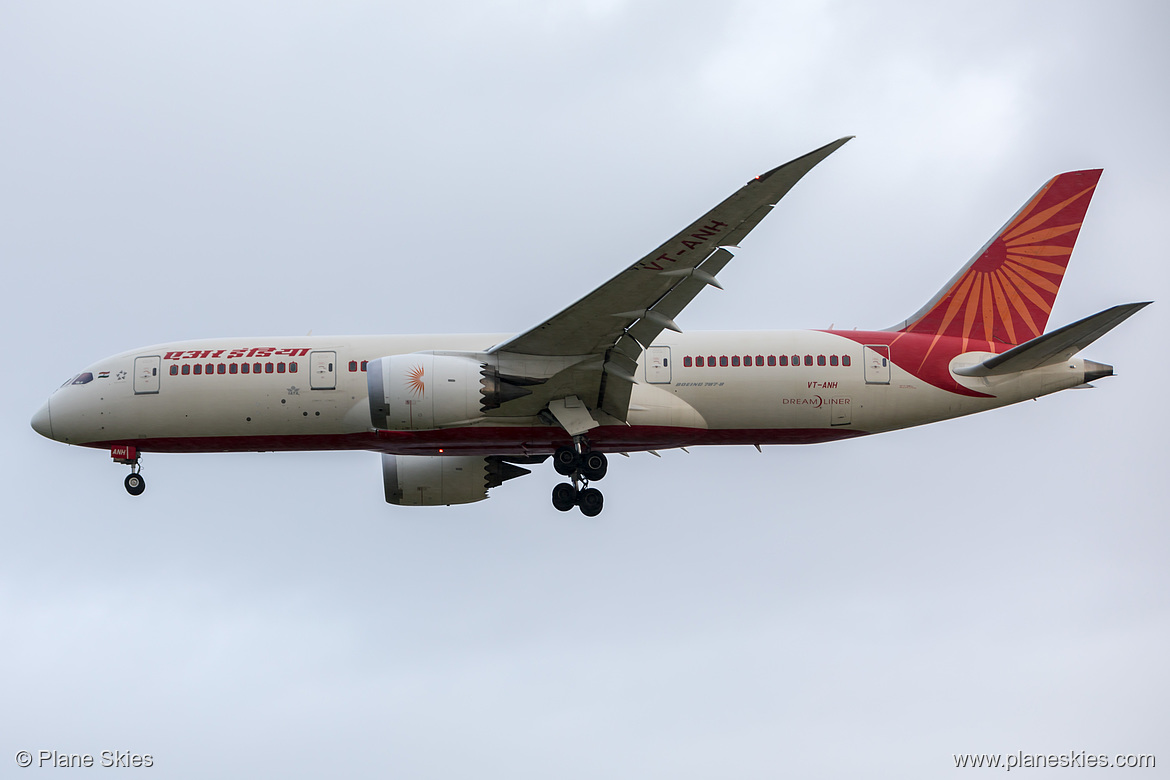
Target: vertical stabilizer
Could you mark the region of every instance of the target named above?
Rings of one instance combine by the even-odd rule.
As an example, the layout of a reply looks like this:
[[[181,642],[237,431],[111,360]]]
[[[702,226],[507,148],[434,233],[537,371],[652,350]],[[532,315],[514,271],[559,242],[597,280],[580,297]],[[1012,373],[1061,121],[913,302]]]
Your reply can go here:
[[[956,337],[969,341],[1019,345],[1043,334],[1101,169],[1063,173],[1053,178],[986,244],[934,298],[916,314],[891,330],[917,334]]]

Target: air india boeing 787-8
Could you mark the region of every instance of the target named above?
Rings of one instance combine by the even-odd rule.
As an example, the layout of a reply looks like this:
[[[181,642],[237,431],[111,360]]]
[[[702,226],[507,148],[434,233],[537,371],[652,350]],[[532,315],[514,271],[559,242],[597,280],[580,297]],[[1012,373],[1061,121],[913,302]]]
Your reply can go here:
[[[521,334],[204,339],[139,348],[102,359],[66,381],[33,416],[32,428],[53,440],[110,451],[114,460],[132,467],[124,486],[134,496],[145,490],[139,464],[142,453],[360,449],[381,453],[386,501],[400,505],[446,505],[483,500],[488,491],[550,457],[557,472],[567,478],[551,492],[555,508],[597,515],[604,499],[594,484],[607,474],[607,454],[702,445],[800,444],[836,440],[930,423],[1027,400],[1112,375],[1112,367],[1073,356],[1148,303],[1122,304],[1046,333],[1048,319],[1101,170],[1062,173],[1046,183],[930,301],[906,320],[881,331],[838,330],[682,332],[674,320],[703,289],[713,285],[739,243],[807,172],[850,139],[843,138],[755,178],[662,245],[559,313]]]

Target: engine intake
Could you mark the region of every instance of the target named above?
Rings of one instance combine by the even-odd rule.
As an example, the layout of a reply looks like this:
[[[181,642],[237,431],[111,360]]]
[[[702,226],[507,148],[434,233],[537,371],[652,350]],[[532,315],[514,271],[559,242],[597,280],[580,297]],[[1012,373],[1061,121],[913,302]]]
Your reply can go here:
[[[481,363],[468,357],[435,354],[427,352],[383,357],[369,363],[367,373],[371,421],[376,428],[390,430],[427,430],[468,424],[481,416]]]
[[[504,374],[499,371],[492,356],[470,354],[437,354],[432,351],[381,357],[368,363],[367,378],[371,420],[374,427],[386,430],[428,430],[469,424],[506,403],[532,394],[531,387],[545,383],[548,379]]]

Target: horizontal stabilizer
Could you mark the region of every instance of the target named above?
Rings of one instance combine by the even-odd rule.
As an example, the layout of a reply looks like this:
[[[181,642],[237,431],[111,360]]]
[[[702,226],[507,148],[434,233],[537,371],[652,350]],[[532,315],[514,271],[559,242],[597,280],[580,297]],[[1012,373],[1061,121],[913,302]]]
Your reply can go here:
[[[1078,353],[1151,302],[1141,302],[1115,306],[1031,340],[973,366],[954,368],[954,373],[964,376],[979,377],[999,375],[1024,371],[1061,362]]]

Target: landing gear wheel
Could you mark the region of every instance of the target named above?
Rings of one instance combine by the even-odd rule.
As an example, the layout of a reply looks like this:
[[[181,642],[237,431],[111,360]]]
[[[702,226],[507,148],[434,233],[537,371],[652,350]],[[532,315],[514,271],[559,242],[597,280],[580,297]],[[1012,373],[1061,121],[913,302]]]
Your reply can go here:
[[[588,488],[580,492],[577,498],[577,502],[582,513],[588,517],[595,517],[602,511],[604,499],[602,494],[597,488]]]
[[[552,501],[554,508],[560,511],[565,512],[571,509],[576,505],[578,496],[576,488],[570,483],[559,483],[554,488],[552,492]]]
[[[578,468],[580,464],[580,457],[574,448],[568,447],[560,447],[555,452],[553,458],[554,469],[563,476],[571,476]]]
[[[582,456],[580,466],[583,476],[590,481],[599,481],[606,475],[608,466],[607,458],[603,453],[592,451],[586,453]]]
[[[128,493],[133,496],[137,496],[142,494],[146,488],[146,484],[142,476],[138,473],[131,473],[126,478],[124,482],[125,487]]]

